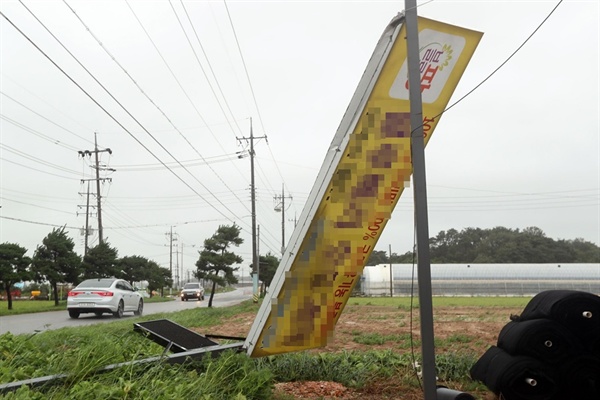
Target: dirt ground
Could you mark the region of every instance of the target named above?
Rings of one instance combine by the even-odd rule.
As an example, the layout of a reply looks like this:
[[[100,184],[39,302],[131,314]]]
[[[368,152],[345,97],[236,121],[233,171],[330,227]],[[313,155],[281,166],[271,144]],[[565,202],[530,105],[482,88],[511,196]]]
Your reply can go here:
[[[412,327],[413,341],[417,341],[415,351],[420,354],[420,318],[418,310],[413,310],[412,317],[409,310],[394,307],[362,306],[348,304],[341,316],[336,327],[333,341],[327,346],[316,351],[333,352],[344,350],[381,350],[388,349],[400,352],[410,352],[410,339],[408,334]],[[517,314],[523,309],[515,308],[489,307],[436,307],[434,311],[434,332],[436,340],[436,354],[440,355],[446,352],[472,350],[477,354],[483,354],[490,346],[495,344],[500,330],[508,322],[511,314]],[[295,399],[310,400],[343,399],[386,400],[391,399],[414,400],[423,398],[422,392],[418,389],[403,387],[396,379],[388,382],[378,382],[358,391],[334,382],[301,382],[281,383],[276,385],[276,393],[287,399],[285,395],[291,396]],[[255,312],[240,315],[225,325],[211,328],[212,333],[233,336],[246,336],[255,317]],[[371,333],[383,335],[401,335],[407,337],[406,341],[391,340],[381,345],[367,345],[356,343],[355,338],[359,335],[365,335]],[[497,398],[492,392],[475,395],[483,400],[492,400]],[[459,391],[462,388],[450,387]]]

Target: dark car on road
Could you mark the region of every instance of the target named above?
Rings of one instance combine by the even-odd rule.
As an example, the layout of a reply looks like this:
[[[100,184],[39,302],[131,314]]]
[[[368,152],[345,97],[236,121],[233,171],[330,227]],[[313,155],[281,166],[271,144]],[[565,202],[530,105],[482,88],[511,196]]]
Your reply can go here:
[[[190,299],[204,300],[204,289],[200,283],[186,283],[181,291],[180,296],[182,301]]]

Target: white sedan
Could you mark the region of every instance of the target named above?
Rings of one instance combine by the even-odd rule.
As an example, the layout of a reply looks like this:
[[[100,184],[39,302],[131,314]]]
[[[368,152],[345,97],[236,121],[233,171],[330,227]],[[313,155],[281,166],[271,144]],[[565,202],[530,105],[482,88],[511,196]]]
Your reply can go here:
[[[115,317],[121,318],[124,312],[132,312],[136,315],[142,315],[144,303],[142,296],[125,280],[112,278],[102,278],[98,279],[89,279],[82,282],[68,293],[67,304],[68,313],[71,318],[78,318],[81,313],[93,313],[97,316],[101,316],[104,313],[112,313]]]

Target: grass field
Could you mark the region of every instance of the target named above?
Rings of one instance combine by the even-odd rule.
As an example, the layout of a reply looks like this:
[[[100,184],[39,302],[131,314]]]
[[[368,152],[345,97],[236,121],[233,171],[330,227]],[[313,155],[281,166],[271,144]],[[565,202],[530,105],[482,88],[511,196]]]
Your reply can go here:
[[[126,399],[177,399],[181,398],[302,400],[349,399],[373,400],[388,399],[413,400],[423,398],[413,365],[413,356],[419,361],[418,310],[412,317],[410,297],[382,298],[351,298],[336,328],[336,338],[332,345],[317,351],[306,351],[250,360],[245,354],[231,354],[198,364],[169,366],[162,363],[143,366],[132,366],[102,374],[92,373],[103,366],[161,355],[165,349],[132,330],[132,322],[165,318],[200,333],[214,333],[235,336],[245,335],[260,306],[249,301],[233,307],[196,309],[141,317],[92,326],[62,329],[30,335],[0,334],[0,383],[65,373],[71,377],[54,385],[41,388],[23,387],[12,394],[0,395],[0,399],[80,399],[101,398]],[[522,309],[530,298],[487,297],[435,298],[437,364],[440,381],[450,387],[468,392],[483,400],[494,399],[493,395],[482,384],[471,381],[468,370],[492,339],[484,337],[474,329],[487,323],[489,335],[496,334],[511,310]],[[14,302],[17,312],[54,309],[53,302],[33,301]],[[344,391],[325,392],[336,384]],[[416,332],[414,338],[409,337],[411,329]],[[415,319],[413,328],[408,317]],[[418,305],[413,298],[413,309]]]
[[[528,302],[530,298],[520,297],[433,297],[433,306],[464,306],[487,307],[522,307]],[[8,301],[0,301],[0,316],[4,316],[31,313],[51,311],[62,311],[66,310],[66,300],[60,301],[57,307],[53,300],[13,300],[13,310],[8,310]],[[347,304],[362,305],[393,306],[398,307],[409,308],[412,300],[408,297],[352,297]],[[172,297],[167,297],[153,296],[155,297],[143,299],[146,303],[171,301]],[[413,298],[412,302],[413,308],[418,308],[419,303],[417,298]]]
[[[482,307],[524,307],[529,301],[531,297],[433,297],[433,307],[461,306]],[[411,297],[351,297],[347,304],[362,305],[393,306],[404,307],[408,308],[411,304]],[[413,298],[412,303],[413,307],[417,308],[419,304],[418,298]]]

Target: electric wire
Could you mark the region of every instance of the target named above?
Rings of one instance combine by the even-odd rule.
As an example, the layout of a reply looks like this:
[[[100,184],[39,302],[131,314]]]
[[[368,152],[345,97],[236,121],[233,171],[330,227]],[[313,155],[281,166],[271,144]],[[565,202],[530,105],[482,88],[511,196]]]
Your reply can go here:
[[[46,207],[30,203],[16,200],[2,196],[0,196],[0,199],[11,202],[25,205],[48,210],[71,215],[75,215],[73,214],[75,213],[66,211],[48,207]]]
[[[56,123],[45,117],[39,113],[33,110],[17,100],[0,90],[0,93],[14,102],[18,104],[24,108],[48,122],[57,127],[87,142],[91,142],[89,140],[82,136]],[[1,14],[6,18],[3,13]],[[12,25],[16,27],[14,24]]]
[[[262,130],[266,134],[266,130],[264,126],[263,120],[250,77],[239,41],[237,35],[229,9],[227,5],[227,1],[223,0],[223,1],[230,25],[233,34],[235,39],[236,44],[244,69],[245,73],[251,93],[252,97]],[[274,164],[282,181],[285,181],[278,165],[270,147],[267,140],[267,147],[268,149]]]
[[[17,127],[40,138],[50,142],[61,147],[65,148],[69,150],[75,151],[79,150],[75,147],[71,146],[49,136],[43,134],[39,132],[4,115],[0,113],[0,118]]]
[[[48,162],[35,157],[21,151],[5,144],[0,143],[0,148],[3,148],[4,150],[17,155],[21,157],[39,164],[44,165],[48,167],[56,169],[60,171],[74,174],[79,176],[80,172],[78,171],[72,170],[53,163]]]
[[[2,192],[9,192],[14,194],[18,196],[24,196],[25,198],[30,197],[36,200],[38,200],[41,198],[47,199],[47,201],[60,203],[64,203],[66,201],[71,201],[72,198],[65,197],[51,196],[43,195],[39,193],[32,193],[15,190],[6,187],[2,187]]]
[[[64,4],[73,12],[76,17],[100,46],[121,69],[138,88],[142,93],[160,112],[180,135],[196,153],[199,157],[203,158],[203,157],[160,108],[143,90],[133,78],[93,33],[76,12],[65,0],[63,0]],[[142,126],[140,122],[131,115],[128,110],[123,107],[107,90],[107,92],[123,109],[127,114],[137,122],[139,126],[143,128],[146,133],[168,154],[198,183],[209,193],[213,194],[201,181],[175,158],[147,129]],[[215,176],[227,187],[227,183],[222,178],[209,164],[207,164]],[[233,215],[236,215],[231,210],[220,203],[223,206]],[[240,200],[240,203],[248,210],[247,205]],[[213,195],[213,197],[217,202],[221,202],[217,197]],[[86,68],[86,72],[91,75],[91,74]]]
[[[212,130],[196,106],[183,86],[164,57],[152,38],[131,6],[128,0],[125,1],[141,28],[144,32],[156,51],[171,74],[171,75],[175,80],[187,99],[194,109],[204,125],[209,131],[217,143],[221,148],[225,153],[225,151],[217,137]],[[226,122],[229,124],[229,121]]]
[[[4,74],[2,74],[5,79],[9,80],[13,84],[19,87],[20,91],[26,92],[27,93],[54,110],[54,112],[60,114],[64,117],[70,120],[81,127],[85,130],[91,131],[93,130],[83,126],[83,125],[60,110],[51,103],[37,95],[37,94],[32,92],[8,76]],[[79,137],[91,144],[94,142],[90,140],[83,137]]]
[[[4,157],[0,157],[0,160],[13,164],[32,170],[46,174],[62,178],[72,180],[76,180],[74,179],[80,180],[77,178],[69,177],[57,174],[52,173],[47,171],[38,169],[27,165],[23,164],[7,159]]]
[[[432,119],[435,120],[461,102],[469,96],[476,90],[480,87],[494,75],[516,55],[525,45],[537,32],[545,23],[552,15],[561,4],[564,0],[559,0],[558,2],[545,18],[538,25],[530,35],[524,40],[520,46],[510,54],[508,58],[504,61],[485,78],[483,80],[455,102],[433,117]],[[423,123],[421,125],[415,128],[411,131],[411,135],[416,129],[423,127]]]
[[[186,7],[182,0],[179,0],[186,16],[206,61],[209,67],[211,73],[227,109],[235,124],[239,133],[243,134],[232,112],[226,97],[224,94],[218,79],[215,73],[209,58],[199,37],[196,29],[190,17]],[[173,6],[171,0],[169,0],[172,9],[175,14],[181,28],[188,42],[203,73],[216,100],[232,131],[234,131],[233,127],[214,89],[195,51]]]
[[[238,153],[231,153],[218,156],[210,157],[206,157],[202,159],[197,159],[181,161],[181,164],[187,167],[194,167],[225,162],[229,162],[239,158]],[[163,170],[163,165],[156,163],[146,163],[144,164],[132,164],[114,165],[112,166],[120,171],[118,172],[137,172],[144,171]],[[170,167],[176,169],[181,167],[176,163],[164,162]]]
[[[156,159],[179,180],[205,202],[214,207],[212,208],[221,215],[229,220],[232,220],[220,210],[210,203],[190,185],[172,170],[166,166],[162,160],[157,156],[136,137],[120,122],[82,87],[38,46],[1,11],[0,14],[23,36],[57,68],[91,100],[128,134],[141,146]],[[152,136],[132,115],[128,113],[151,137]],[[128,112],[108,91],[107,93],[127,112]],[[229,208],[224,207],[226,210],[235,215]],[[164,150],[174,158],[165,148]]]
[[[157,47],[154,42],[128,2],[127,4],[136,19],[144,31],[165,64],[187,97],[190,102],[194,107],[208,129],[224,152],[226,151],[222,146],[219,141],[197,109],[177,78]],[[171,2],[170,3],[171,7],[187,40],[206,79],[213,93],[230,127],[233,132],[233,127],[226,115],[208,77],[197,56],[184,28]],[[184,9],[198,41],[214,76],[220,91],[231,114],[231,111],[219,84],[218,81],[202,45],[185,7],[182,2]],[[218,177],[225,187],[229,188],[227,184],[215,170],[211,168],[214,174]],[[204,158],[188,140],[188,143],[197,154],[204,160],[206,165],[209,165]],[[248,212],[247,205],[238,198],[239,203],[243,205]],[[178,130],[181,136],[187,141],[183,134]],[[242,175],[236,165],[232,164],[238,171]],[[238,128],[237,122],[234,118],[235,123]],[[229,160],[233,161],[234,159]]]
[[[56,227],[63,227],[71,229],[79,229],[81,228],[77,227],[68,226],[64,224],[59,224],[61,225],[33,221],[17,218],[0,215],[0,218],[10,220],[27,223],[39,225],[49,226]]]
[[[230,107],[226,97],[224,94],[218,79],[213,68],[209,58],[205,51],[196,29],[190,17],[186,7],[182,0],[180,0],[181,4],[198,43],[209,67],[211,73],[224,102],[226,107],[230,114],[240,134],[242,134],[242,131],[237,122]],[[200,67],[223,114],[233,131],[233,128],[225,111],[216,93],[191,43],[172,4],[171,5],[172,9],[175,14],[190,47],[195,56],[197,62]],[[237,167],[237,165],[233,165],[241,176],[244,176]],[[245,204],[240,201],[240,203]]]
[[[489,79],[513,57],[533,36],[548,19],[562,2],[564,0],[560,0],[557,4],[546,17],[530,35],[507,59],[490,74],[481,82],[472,89],[466,94],[433,118],[434,120],[439,117],[444,113],[452,108],[472,93]],[[412,262],[413,273],[411,283],[410,325],[411,351],[413,354],[413,366],[422,392],[423,390],[423,386],[419,375],[416,370],[416,364],[414,360],[414,353],[412,333],[412,325],[413,319],[412,308],[414,284],[415,251],[413,247],[413,263]],[[416,208],[415,206],[414,225],[415,235],[413,241],[413,246],[415,246],[417,245],[416,240],[416,231],[417,225]],[[423,126],[421,125],[413,129],[411,133]]]
[[[260,123],[262,128],[262,132],[266,132],[261,114],[253,87],[250,77],[241,48],[230,13],[227,4],[226,0],[223,1],[230,24],[241,59],[244,69],[249,86]]]

